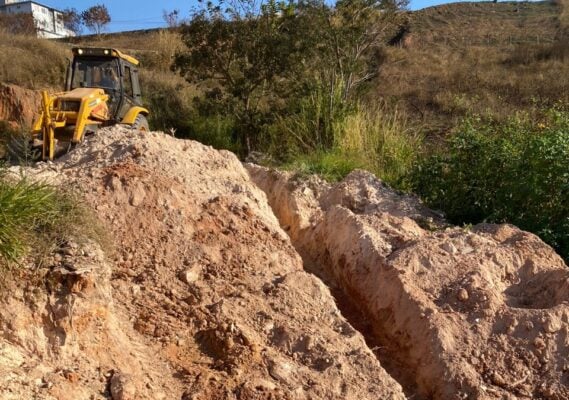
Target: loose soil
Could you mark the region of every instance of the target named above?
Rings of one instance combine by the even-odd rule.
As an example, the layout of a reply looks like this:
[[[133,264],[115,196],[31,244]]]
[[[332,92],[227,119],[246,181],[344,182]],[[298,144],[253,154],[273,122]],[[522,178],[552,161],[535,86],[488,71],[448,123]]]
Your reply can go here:
[[[107,233],[108,241],[64,243],[40,265],[26,261],[6,275],[0,294],[0,399],[179,399],[183,400],[234,399],[569,399],[569,271],[560,257],[537,237],[509,225],[480,225],[467,229],[447,225],[441,215],[424,207],[417,198],[395,192],[366,171],[356,171],[334,186],[314,177],[300,177],[250,164],[243,166],[234,154],[159,133],[144,133],[118,127],[104,129],[58,161],[12,170],[76,190]]]
[[[422,206],[417,199],[397,193],[365,171],[355,171],[337,185],[330,185],[315,178],[308,180],[249,164],[248,169],[254,182],[267,193],[270,204],[298,250],[312,270],[335,288],[346,315],[377,348],[377,356],[413,399],[517,399],[522,398],[569,399],[568,359],[569,351],[569,271],[561,258],[536,236],[509,225],[480,225],[467,229],[449,226],[436,214]]]
[[[158,133],[141,133],[118,127],[101,131],[73,152],[57,161],[26,170],[28,174],[76,189],[96,213],[115,246],[103,249],[94,243],[65,245],[40,270],[41,287],[33,288],[26,279],[16,280],[4,294],[0,311],[0,397],[7,399],[37,398],[56,399],[405,399],[400,385],[388,375],[361,336],[340,313],[328,288],[315,276],[304,271],[302,261],[273,214],[262,191],[253,184],[243,166],[233,154]],[[31,275],[38,267],[30,265],[24,272]]]

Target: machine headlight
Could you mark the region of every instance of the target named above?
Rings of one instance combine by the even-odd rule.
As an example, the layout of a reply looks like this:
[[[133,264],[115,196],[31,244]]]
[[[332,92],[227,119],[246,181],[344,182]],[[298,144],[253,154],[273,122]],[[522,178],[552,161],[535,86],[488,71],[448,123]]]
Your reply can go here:
[[[80,56],[81,55],[83,54],[83,50],[82,49],[78,49],[77,52]]]

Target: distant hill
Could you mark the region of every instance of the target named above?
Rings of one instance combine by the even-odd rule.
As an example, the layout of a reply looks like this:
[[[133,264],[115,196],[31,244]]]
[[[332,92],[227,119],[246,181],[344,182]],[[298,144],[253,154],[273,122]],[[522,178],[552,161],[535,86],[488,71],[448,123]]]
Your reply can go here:
[[[504,3],[476,2],[472,3],[454,3],[432,7],[410,13],[408,21],[397,38],[386,51],[386,61],[380,68],[370,100],[375,102],[378,97],[405,110],[414,119],[419,121],[435,134],[446,133],[464,116],[475,114],[499,119],[518,112],[532,112],[555,104],[569,107],[569,41],[563,34],[560,21],[561,7],[553,2],[510,2]]]
[[[559,33],[560,29],[559,17],[560,13],[560,6],[548,0],[547,2],[477,2],[455,3],[426,8],[411,14],[409,32],[416,41],[422,42],[456,44],[471,44],[490,45],[528,42],[532,43],[553,41]]]

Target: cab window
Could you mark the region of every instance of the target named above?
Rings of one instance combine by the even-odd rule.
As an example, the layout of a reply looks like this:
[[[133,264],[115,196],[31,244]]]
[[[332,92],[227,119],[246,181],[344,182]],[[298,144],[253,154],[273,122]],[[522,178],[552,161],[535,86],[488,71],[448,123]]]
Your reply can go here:
[[[71,89],[82,87],[90,87],[116,90],[120,89],[120,85],[118,77],[118,62],[115,58],[111,60],[107,59],[93,59],[85,58],[83,59],[76,59],[74,63]]]
[[[134,97],[132,81],[132,76],[131,69],[129,66],[125,66],[124,69],[124,90],[126,95],[132,98]]]

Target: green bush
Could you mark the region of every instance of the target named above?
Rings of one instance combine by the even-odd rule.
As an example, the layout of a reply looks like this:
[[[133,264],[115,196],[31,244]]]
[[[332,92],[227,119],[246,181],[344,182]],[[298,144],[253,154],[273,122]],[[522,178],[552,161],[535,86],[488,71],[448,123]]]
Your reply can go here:
[[[242,153],[241,144],[236,135],[234,129],[234,120],[229,116],[224,116],[218,114],[206,117],[195,113],[187,122],[188,125],[184,132],[184,137],[201,142],[201,143],[212,146],[217,149],[229,150],[237,154]]]
[[[559,251],[565,258],[569,257],[569,113],[554,109],[549,111],[543,121],[537,122],[529,121],[525,118],[515,118],[503,124],[490,123],[475,119],[469,120],[450,140],[448,148],[425,159],[416,166],[409,179],[411,188],[431,206],[443,210],[453,223],[477,223],[482,221],[511,223],[537,234]]]
[[[195,89],[191,86],[183,79],[171,73],[141,69],[140,76],[144,102],[150,110],[149,121],[151,129],[156,130],[168,131],[172,128],[182,131],[184,126],[183,121],[187,120],[193,111],[192,101],[196,94]]]

